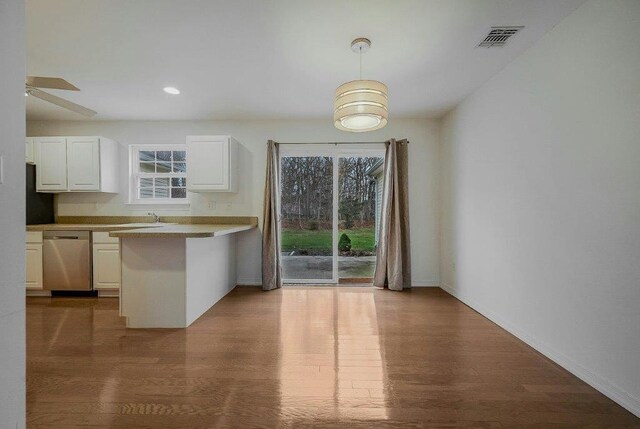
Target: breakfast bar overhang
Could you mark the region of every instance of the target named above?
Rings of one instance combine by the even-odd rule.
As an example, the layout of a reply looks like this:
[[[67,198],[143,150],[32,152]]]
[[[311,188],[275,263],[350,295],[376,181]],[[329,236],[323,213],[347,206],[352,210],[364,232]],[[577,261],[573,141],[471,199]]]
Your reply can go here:
[[[110,236],[120,238],[122,273],[120,301],[120,315],[126,318],[126,328],[186,328],[236,286],[236,234],[255,228],[255,225],[168,225],[157,228],[149,229],[137,229],[111,232]]]

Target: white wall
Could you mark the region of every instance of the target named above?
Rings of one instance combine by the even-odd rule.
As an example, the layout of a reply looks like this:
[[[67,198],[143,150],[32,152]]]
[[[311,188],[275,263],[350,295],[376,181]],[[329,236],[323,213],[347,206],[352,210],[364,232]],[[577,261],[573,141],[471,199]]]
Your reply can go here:
[[[0,428],[25,428],[25,229],[25,148],[24,144],[25,128],[24,114],[25,110],[24,84],[25,68],[25,6],[22,0],[0,1],[0,155],[3,167],[0,189]]]
[[[447,115],[442,127],[442,287],[518,336],[640,416],[640,2],[636,0],[595,0],[585,3],[537,43]]]
[[[340,132],[334,128],[330,115],[324,120],[282,121],[166,121],[150,122],[128,121],[29,121],[27,125],[28,136],[61,135],[102,135],[116,140],[123,146],[120,153],[121,163],[121,191],[120,195],[96,194],[61,194],[57,199],[58,215],[110,215],[145,214],[149,211],[148,207],[126,205],[127,198],[128,153],[126,145],[152,143],[166,144],[185,143],[185,135],[212,134],[231,134],[241,142],[240,161],[241,176],[238,194],[191,194],[192,204],[188,209],[176,209],[165,208],[156,210],[159,214],[190,215],[248,215],[261,217],[266,163],[266,143],[268,139],[285,142],[366,141],[383,141],[392,137],[409,139],[410,205],[413,285],[439,286],[439,233],[437,200],[438,196],[438,155],[439,122],[428,120],[392,119],[387,127],[378,131],[364,134]],[[260,284],[261,272],[261,240],[259,231],[239,236],[238,280],[240,284]],[[215,201],[216,209],[209,209],[209,201]]]

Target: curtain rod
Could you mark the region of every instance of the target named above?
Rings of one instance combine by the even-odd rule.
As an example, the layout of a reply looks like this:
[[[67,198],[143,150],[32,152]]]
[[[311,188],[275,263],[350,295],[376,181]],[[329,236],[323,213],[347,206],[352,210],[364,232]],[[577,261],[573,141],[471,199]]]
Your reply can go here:
[[[346,141],[342,142],[281,142],[273,141],[280,145],[321,145],[325,144],[330,145],[355,144],[384,144],[387,142],[350,142]],[[406,143],[408,144],[409,142],[407,139]]]

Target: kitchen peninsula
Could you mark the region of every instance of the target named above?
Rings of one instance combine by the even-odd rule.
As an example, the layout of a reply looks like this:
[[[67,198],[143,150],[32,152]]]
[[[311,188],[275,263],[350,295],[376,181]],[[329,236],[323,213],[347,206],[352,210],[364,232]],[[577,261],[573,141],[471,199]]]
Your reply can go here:
[[[111,232],[109,236],[119,238],[121,250],[121,273],[120,314],[125,317],[128,328],[186,328],[236,286],[236,234],[257,228],[257,218],[245,218],[229,219],[227,223],[208,223],[208,218],[190,218],[192,223],[169,224],[153,228],[142,228]]]

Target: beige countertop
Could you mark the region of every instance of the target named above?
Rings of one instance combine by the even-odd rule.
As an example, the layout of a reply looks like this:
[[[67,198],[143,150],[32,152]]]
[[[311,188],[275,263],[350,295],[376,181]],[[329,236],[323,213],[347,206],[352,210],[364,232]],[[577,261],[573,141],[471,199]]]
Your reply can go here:
[[[156,228],[173,224],[159,223],[138,223],[116,224],[100,224],[78,223],[70,223],[66,224],[60,223],[50,224],[26,225],[26,231],[49,231],[53,230],[62,231],[76,230],[98,232],[107,232],[132,229],[137,228]]]
[[[56,225],[61,224],[77,224],[116,225],[127,225],[138,224],[145,225],[149,224],[153,225],[153,216],[109,216],[59,216],[56,220]],[[249,224],[257,226],[258,222],[258,218],[254,216],[160,216],[160,222],[167,224],[205,224],[210,225],[214,224],[231,225]]]
[[[236,216],[163,216],[160,223],[148,222],[153,217],[149,216],[62,216],[57,219],[57,224],[26,225],[26,231],[46,231],[55,230],[59,231],[80,230],[96,232],[110,232],[113,237],[137,238],[146,237],[171,237],[194,238],[213,237],[252,229],[257,227],[258,217]]]
[[[253,229],[257,227],[255,225],[239,224],[166,224],[162,226],[154,228],[145,228],[121,230],[114,231],[109,234],[111,237],[126,238],[200,238],[215,237]]]

